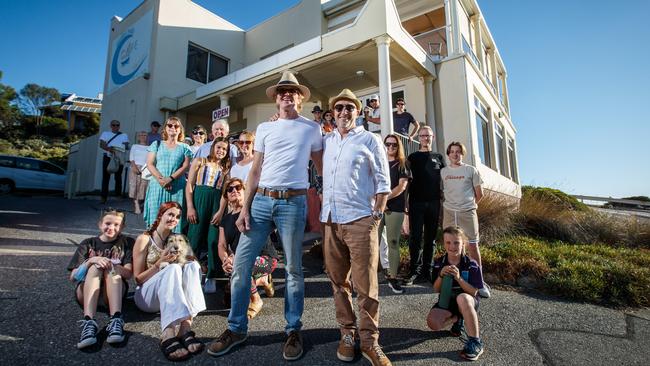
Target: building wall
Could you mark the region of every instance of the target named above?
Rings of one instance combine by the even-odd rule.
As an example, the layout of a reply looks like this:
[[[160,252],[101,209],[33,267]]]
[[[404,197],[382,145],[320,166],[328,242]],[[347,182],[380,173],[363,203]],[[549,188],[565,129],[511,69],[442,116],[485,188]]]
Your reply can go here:
[[[267,56],[291,45],[297,45],[308,40],[321,35],[323,25],[325,21],[322,14],[320,1],[302,0],[299,4],[276,16],[269,19],[247,31],[245,35],[245,64],[249,65],[260,60],[262,57]]]

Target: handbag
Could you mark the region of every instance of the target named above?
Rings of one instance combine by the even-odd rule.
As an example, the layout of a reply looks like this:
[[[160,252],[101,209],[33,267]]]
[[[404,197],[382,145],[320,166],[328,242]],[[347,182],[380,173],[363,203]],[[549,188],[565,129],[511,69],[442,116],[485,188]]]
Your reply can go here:
[[[116,173],[119,170],[120,166],[120,162],[119,157],[115,156],[117,155],[113,153],[111,153],[110,160],[108,165],[106,169],[106,171],[110,174]]]
[[[151,180],[153,176],[146,165],[144,165],[140,171],[140,178],[146,180]]]

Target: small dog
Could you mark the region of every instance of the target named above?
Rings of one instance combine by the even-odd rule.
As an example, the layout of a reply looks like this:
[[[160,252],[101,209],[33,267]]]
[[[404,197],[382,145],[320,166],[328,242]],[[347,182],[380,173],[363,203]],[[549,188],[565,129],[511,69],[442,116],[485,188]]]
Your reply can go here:
[[[173,234],[168,237],[166,242],[165,249],[170,248],[170,253],[178,254],[176,260],[172,263],[176,263],[183,266],[189,261],[195,260],[195,258],[188,239],[185,235],[179,234]],[[161,262],[160,269],[164,268],[170,263],[166,262]]]

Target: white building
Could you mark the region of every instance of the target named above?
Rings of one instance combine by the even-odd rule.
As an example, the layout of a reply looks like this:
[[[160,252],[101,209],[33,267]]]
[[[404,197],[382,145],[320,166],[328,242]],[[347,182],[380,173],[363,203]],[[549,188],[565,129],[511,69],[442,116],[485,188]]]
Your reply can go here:
[[[516,197],[520,196],[516,147],[516,130],[510,116],[506,68],[475,0],[306,0],[248,30],[243,30],[189,0],[146,0],[123,19],[115,17],[111,21],[105,77],[101,130],[107,130],[110,121],[116,118],[133,142],[136,130],[147,130],[152,120],[162,120],[171,115],[180,116],[188,130],[196,124],[210,125],[212,110],[229,105],[231,131],[252,130],[275,112],[275,106],[265,97],[264,89],[276,83],[282,72],[288,69],[295,71],[300,82],[311,88],[312,96],[302,112],[308,116],[313,105],[318,104],[326,108],[328,98],[337,94],[344,88],[349,88],[362,98],[378,93],[381,104],[382,128],[383,135],[392,130],[392,100],[401,95],[406,101],[408,110],[419,121],[432,127],[437,137],[437,150],[444,154],[445,146],[452,141],[462,141],[468,148],[467,162],[477,166],[484,178],[487,189]],[[101,170],[98,136],[94,136],[75,145],[71,151],[69,169],[76,173],[76,191],[91,191],[100,186]]]

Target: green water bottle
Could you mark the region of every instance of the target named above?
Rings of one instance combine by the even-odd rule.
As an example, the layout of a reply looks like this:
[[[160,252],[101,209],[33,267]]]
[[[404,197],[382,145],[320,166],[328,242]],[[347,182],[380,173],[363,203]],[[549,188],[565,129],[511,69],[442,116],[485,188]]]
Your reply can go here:
[[[442,279],[441,291],[439,297],[438,306],[443,309],[449,309],[449,305],[451,298],[453,279],[453,277],[449,275],[444,275]]]

